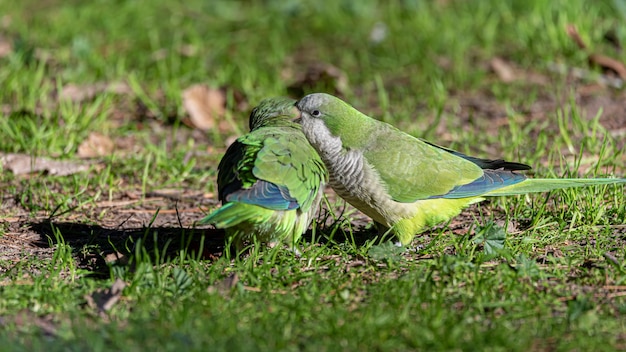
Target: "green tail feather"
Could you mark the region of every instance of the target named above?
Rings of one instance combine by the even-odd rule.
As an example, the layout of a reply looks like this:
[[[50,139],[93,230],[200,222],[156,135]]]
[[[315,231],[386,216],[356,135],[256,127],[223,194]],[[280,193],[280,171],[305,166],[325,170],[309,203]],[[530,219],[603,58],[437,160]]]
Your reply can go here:
[[[626,178],[604,178],[602,179],[528,179],[522,182],[495,190],[484,194],[484,196],[504,196],[524,194],[528,193],[547,192],[552,190],[568,188],[594,186],[600,185],[619,184],[626,183]]]
[[[213,224],[218,228],[226,228],[235,226],[241,223],[250,221],[261,222],[268,221],[272,213],[271,210],[262,209],[258,206],[235,202],[231,202],[224,205],[207,216],[198,222],[200,224]]]

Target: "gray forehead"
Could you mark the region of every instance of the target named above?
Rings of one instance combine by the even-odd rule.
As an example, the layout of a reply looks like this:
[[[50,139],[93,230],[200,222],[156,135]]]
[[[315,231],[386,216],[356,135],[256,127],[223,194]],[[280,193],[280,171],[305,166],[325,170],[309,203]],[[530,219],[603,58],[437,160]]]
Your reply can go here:
[[[310,94],[304,97],[297,103],[297,107],[303,110],[307,110],[318,107],[326,103],[330,102],[331,96],[327,94],[321,93],[313,93],[315,94]]]

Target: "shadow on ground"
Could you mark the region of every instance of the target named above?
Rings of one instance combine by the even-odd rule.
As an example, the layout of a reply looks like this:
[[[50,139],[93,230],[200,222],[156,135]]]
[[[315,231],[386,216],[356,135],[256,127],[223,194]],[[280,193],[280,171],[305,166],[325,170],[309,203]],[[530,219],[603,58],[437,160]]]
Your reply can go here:
[[[95,225],[67,222],[42,222],[30,224],[31,230],[40,235],[41,240],[32,244],[42,248],[50,248],[62,243],[70,246],[80,268],[92,271],[94,276],[109,277],[109,265],[116,263],[125,264],[134,253],[140,249],[152,257],[167,261],[182,254],[201,260],[215,260],[222,255],[224,248],[224,231],[210,228],[152,227],[113,229]]]
[[[207,228],[159,227],[147,227],[118,229],[80,223],[44,221],[30,224],[30,229],[39,236],[41,240],[30,243],[36,247],[50,249],[61,243],[70,246],[79,268],[90,271],[94,277],[108,278],[110,274],[110,265],[115,264],[127,264],[130,258],[140,249],[153,258],[163,261],[169,261],[182,254],[192,259],[214,261],[223,255],[225,244],[225,234],[223,230]],[[310,230],[302,236],[304,241],[325,244],[332,242],[336,244],[347,243],[353,243],[360,247],[377,235],[371,230],[360,230],[354,231],[349,235],[340,230],[334,231],[332,236],[327,235],[330,229],[321,229],[315,237]]]

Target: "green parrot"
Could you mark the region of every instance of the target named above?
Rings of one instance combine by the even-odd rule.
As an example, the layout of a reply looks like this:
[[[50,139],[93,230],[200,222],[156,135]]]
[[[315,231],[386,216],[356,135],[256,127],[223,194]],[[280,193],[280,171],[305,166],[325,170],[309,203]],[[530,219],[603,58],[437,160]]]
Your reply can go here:
[[[514,171],[531,169],[527,165],[499,160],[490,160],[471,157],[411,136],[386,123],[368,117],[340,99],[328,94],[318,93],[305,96],[296,105],[301,112],[299,120],[303,127],[303,132],[325,163],[330,176],[329,183],[338,195],[373,219],[384,230],[391,228],[400,244],[408,245],[415,236],[426,228],[448,220],[459,214],[464,207],[483,200],[489,196],[502,196],[549,191],[555,189],[609,184],[626,183],[626,179],[530,179]]]
[[[227,150],[218,167],[218,196],[223,206],[201,220],[199,224],[213,224],[218,228],[225,228],[227,241],[233,241],[239,253],[242,249],[244,241],[255,239],[273,245],[281,241],[287,244],[297,253],[295,244],[306,230],[318,211],[324,187],[328,179],[327,172],[321,159],[302,133],[301,125],[293,121],[300,114],[295,105],[295,100],[284,98],[269,98],[262,101],[252,111],[249,122],[250,132],[236,140]]]

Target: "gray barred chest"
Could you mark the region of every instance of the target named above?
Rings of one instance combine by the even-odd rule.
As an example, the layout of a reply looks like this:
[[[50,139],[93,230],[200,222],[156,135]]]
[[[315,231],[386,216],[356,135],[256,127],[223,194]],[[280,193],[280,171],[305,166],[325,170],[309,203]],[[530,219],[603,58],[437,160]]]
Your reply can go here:
[[[406,217],[411,216],[414,212],[414,205],[406,203],[398,203],[391,199],[379,175],[359,154],[355,153],[351,156],[348,152],[344,159],[338,162],[335,160],[335,167],[329,167],[329,183],[338,195],[355,207],[376,221],[389,226],[400,219]]]

